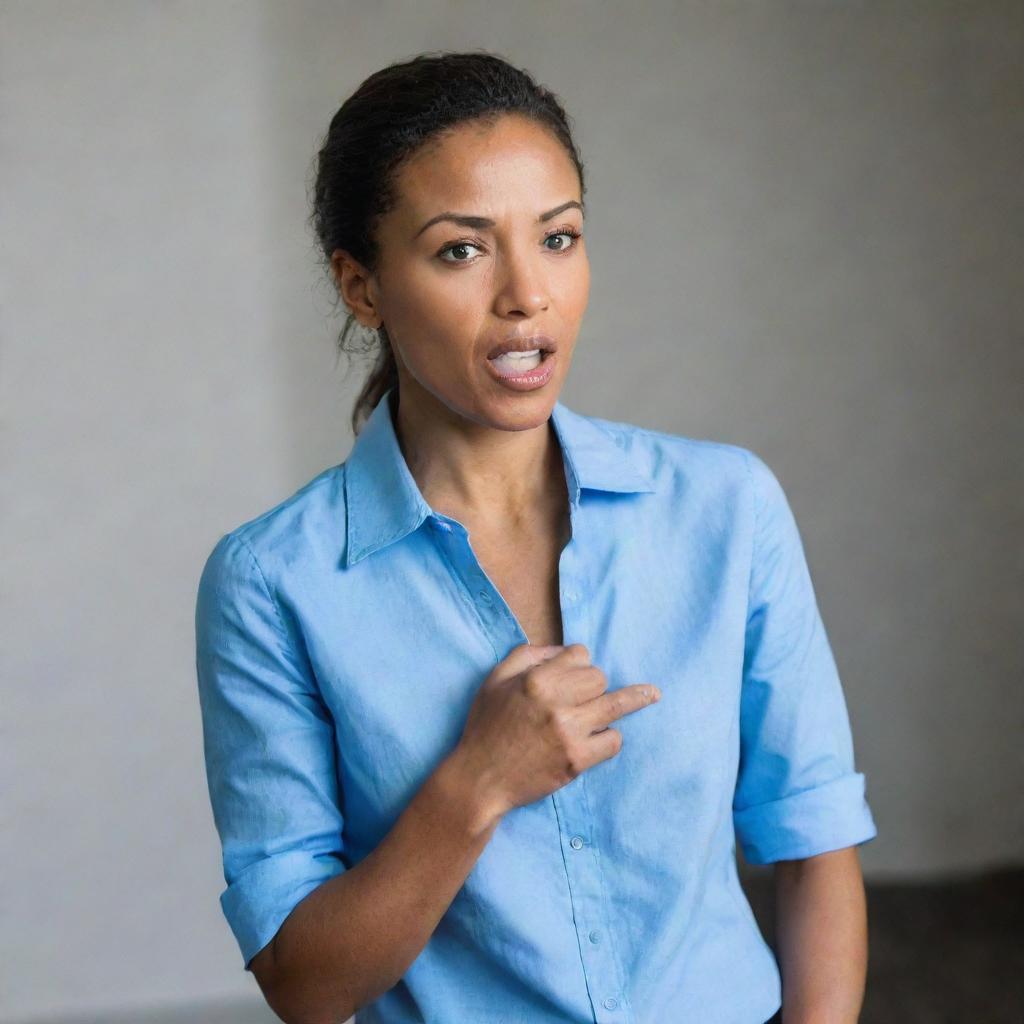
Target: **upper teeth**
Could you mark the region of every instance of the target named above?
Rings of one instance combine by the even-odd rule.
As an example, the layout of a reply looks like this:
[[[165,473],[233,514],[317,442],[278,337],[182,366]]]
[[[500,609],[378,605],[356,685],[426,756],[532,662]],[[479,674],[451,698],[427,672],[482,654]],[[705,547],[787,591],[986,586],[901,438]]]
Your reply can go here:
[[[541,349],[537,348],[529,351],[512,351],[501,354],[494,358],[530,358],[535,356],[540,353]]]

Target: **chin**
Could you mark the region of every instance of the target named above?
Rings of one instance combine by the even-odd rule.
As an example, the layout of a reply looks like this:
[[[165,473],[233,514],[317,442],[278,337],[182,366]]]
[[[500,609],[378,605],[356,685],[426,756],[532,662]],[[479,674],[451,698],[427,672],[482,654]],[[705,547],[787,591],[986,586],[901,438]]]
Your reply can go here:
[[[541,393],[521,395],[512,395],[507,398],[502,395],[494,396],[485,401],[487,412],[486,418],[490,425],[498,429],[513,430],[526,430],[541,427],[549,420],[554,405],[558,399],[558,392],[544,388]]]

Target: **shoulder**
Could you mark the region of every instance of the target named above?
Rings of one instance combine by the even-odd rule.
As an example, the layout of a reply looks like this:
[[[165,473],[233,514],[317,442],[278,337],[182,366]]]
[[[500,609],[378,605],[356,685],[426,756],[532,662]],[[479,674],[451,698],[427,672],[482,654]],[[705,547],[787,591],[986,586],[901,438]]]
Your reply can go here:
[[[346,512],[344,498],[344,462],[322,471],[278,503],[229,530],[220,537],[207,557],[203,572],[203,579],[225,575],[263,577],[263,582],[276,578],[285,570],[303,567],[341,551],[346,531]]]
[[[762,457],[751,448],[728,442],[647,428],[628,422],[588,416],[591,423],[608,433],[636,467],[649,476],[656,490],[672,494],[685,487],[701,491],[725,489],[733,493],[742,492],[756,505],[763,499],[756,497],[763,489],[768,478],[774,480],[774,474]]]

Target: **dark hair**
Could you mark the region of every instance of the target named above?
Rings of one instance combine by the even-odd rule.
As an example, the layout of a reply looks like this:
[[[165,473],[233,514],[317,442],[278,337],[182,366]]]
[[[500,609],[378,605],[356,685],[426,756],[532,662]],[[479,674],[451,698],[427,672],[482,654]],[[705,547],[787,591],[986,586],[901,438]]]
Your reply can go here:
[[[374,232],[379,218],[395,205],[394,176],[400,164],[426,143],[466,121],[493,122],[505,114],[520,114],[549,129],[565,148],[577,168],[582,194],[585,190],[583,165],[571,133],[571,121],[556,95],[535,82],[529,74],[488,51],[430,52],[384,68],[370,75],[335,113],[317,155],[310,219],[328,272],[334,250],[343,249],[373,274],[379,255]],[[387,389],[398,384],[397,367],[384,324],[375,333],[381,349],[351,413],[355,434]],[[345,351],[345,341],[356,317],[350,311],[337,343],[340,351]]]

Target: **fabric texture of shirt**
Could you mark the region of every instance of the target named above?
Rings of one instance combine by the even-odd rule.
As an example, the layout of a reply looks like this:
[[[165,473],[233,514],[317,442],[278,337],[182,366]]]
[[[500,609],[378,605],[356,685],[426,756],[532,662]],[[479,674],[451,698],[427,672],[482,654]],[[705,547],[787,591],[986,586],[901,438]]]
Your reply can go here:
[[[550,416],[567,474],[571,536],[557,565],[564,644],[583,643],[614,689],[638,682],[655,683],[662,699],[610,723],[622,733],[622,749],[539,801],[507,811],[426,945],[396,985],[356,1013],[358,1024],[546,1024],[763,1023],[781,1006],[781,974],[738,880],[736,844],[752,865],[802,858],[866,842],[878,834],[854,758],[847,707],[792,510],[776,475],[758,455],[743,447],[671,434],[581,414],[557,401]],[[394,387],[380,399],[344,462],[325,470],[284,501],[219,538],[202,571],[196,605],[197,671],[207,778],[226,884],[219,901],[247,968],[301,899],[375,849],[425,780],[458,743],[477,689],[499,661],[529,638],[478,561],[466,526],[428,506],[404,460],[394,428]]]

